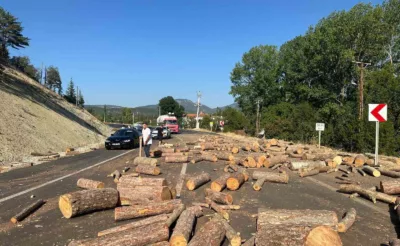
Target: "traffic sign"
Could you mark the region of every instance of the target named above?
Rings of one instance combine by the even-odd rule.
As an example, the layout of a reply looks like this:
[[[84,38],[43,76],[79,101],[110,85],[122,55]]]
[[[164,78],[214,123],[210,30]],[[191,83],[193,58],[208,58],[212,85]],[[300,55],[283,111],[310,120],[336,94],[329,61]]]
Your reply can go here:
[[[316,123],[316,131],[324,131],[325,129],[325,123]]]
[[[223,127],[224,125],[224,121],[220,121],[220,126]]]
[[[382,122],[386,122],[387,120],[387,104],[369,104],[369,113],[368,117],[369,121]]]

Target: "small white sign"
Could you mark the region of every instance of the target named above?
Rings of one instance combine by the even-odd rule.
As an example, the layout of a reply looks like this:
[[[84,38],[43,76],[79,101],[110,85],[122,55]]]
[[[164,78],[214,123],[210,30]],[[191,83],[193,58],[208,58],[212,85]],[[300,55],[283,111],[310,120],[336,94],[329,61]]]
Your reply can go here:
[[[324,131],[325,129],[325,123],[316,123],[316,131]]]

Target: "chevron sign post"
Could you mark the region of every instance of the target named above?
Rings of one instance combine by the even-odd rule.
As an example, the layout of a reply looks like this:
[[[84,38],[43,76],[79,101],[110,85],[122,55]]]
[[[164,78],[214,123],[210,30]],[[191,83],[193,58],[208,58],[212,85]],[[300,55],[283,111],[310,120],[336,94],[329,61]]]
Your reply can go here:
[[[369,121],[375,121],[376,123],[376,138],[375,157],[375,165],[378,165],[378,156],[379,136],[379,122],[386,122],[387,120],[387,104],[369,104],[369,116],[368,114]]]

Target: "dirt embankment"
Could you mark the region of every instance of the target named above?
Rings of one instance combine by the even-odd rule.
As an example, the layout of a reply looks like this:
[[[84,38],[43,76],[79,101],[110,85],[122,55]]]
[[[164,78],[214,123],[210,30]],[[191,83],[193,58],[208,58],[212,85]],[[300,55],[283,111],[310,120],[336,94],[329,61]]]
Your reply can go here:
[[[40,153],[65,151],[67,147],[80,147],[104,141],[105,136],[109,136],[111,129],[98,120],[85,110],[74,106],[66,101],[60,96],[19,72],[7,67],[0,67],[0,164],[11,161],[19,161],[25,156],[29,156],[31,152],[42,152]]]

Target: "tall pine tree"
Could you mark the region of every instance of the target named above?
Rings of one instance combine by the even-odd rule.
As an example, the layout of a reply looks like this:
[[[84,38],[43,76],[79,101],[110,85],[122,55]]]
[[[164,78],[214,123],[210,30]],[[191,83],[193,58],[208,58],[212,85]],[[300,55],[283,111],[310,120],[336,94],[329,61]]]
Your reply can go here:
[[[65,94],[64,97],[67,101],[73,104],[76,104],[76,99],[77,101],[76,94],[74,86],[74,83],[72,79],[72,77],[69,83]],[[83,97],[82,98],[83,100]]]

